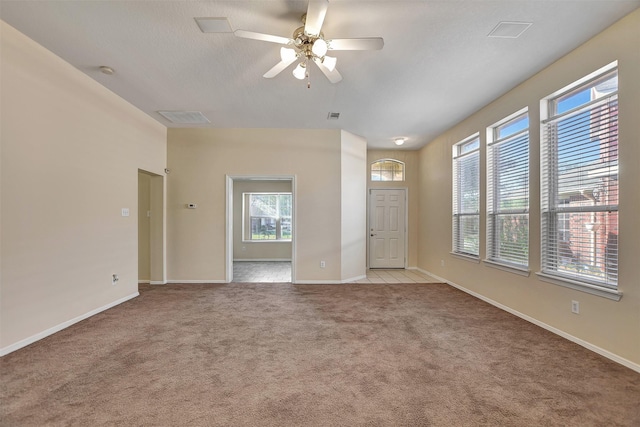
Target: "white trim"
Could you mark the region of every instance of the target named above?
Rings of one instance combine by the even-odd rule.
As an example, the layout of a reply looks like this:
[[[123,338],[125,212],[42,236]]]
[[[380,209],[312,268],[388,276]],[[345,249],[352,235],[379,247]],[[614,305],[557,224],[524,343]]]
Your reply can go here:
[[[138,280],[138,284],[150,284],[150,280]]]
[[[541,100],[541,102],[545,102],[550,100],[554,98],[557,98],[568,93],[592,80],[594,80],[611,71],[618,68],[618,61],[616,60],[585,76],[562,88],[554,92]]]
[[[536,274],[541,281],[587,293],[616,301],[619,301],[624,294],[620,291],[586,283],[571,279],[552,275],[541,272],[536,272]]]
[[[338,280],[299,280],[292,284],[301,285],[329,285],[344,284],[348,283]]]
[[[321,285],[325,284],[329,285],[344,284],[352,284],[358,280],[362,280],[367,278],[366,273],[365,275],[355,276],[351,278],[342,280],[305,280],[297,281],[291,284],[312,285]]]
[[[291,274],[292,284],[296,276],[295,258],[296,260],[297,222],[297,206],[296,183],[297,177],[294,173],[293,175],[225,175],[226,183],[226,205],[225,209],[226,215],[225,224],[225,246],[226,250],[225,257],[225,261],[226,271],[225,276],[226,280],[222,283],[233,283],[233,189],[235,180],[246,181],[283,180],[291,182],[292,206],[292,239],[287,241],[275,241],[278,243],[290,243],[292,247],[291,250]],[[256,243],[256,241],[251,241],[251,243]],[[221,283],[216,281],[211,283]]]
[[[168,283],[168,282],[164,280],[162,281],[150,281],[149,284],[154,285],[164,285]]]
[[[525,267],[518,267],[503,263],[487,259],[482,260],[486,266],[519,275],[524,276],[529,278],[531,271]]]
[[[343,283],[352,283],[356,281],[363,280],[367,278],[367,277],[366,273],[365,275],[355,276],[351,278],[343,280]]]
[[[473,262],[479,264],[480,260],[479,256],[468,255],[466,254],[454,252],[448,252],[452,255],[457,258],[467,261]]]
[[[201,280],[169,280],[165,283],[168,284],[220,284],[229,283],[225,280],[213,279],[203,279]]]
[[[138,291],[125,297],[119,299],[108,304],[90,311],[84,314],[54,326],[32,336],[0,349],[0,357],[4,356],[38,341],[90,317],[139,296]]]
[[[287,259],[264,258],[252,258],[250,259],[234,259],[233,262],[292,262],[291,258]]]
[[[225,199],[226,203],[225,212],[225,246],[226,250],[225,257],[225,282],[230,283],[233,278],[233,204],[234,182],[234,177],[226,175],[226,195]]]
[[[503,310],[512,314],[564,338],[613,361],[640,373],[640,365],[634,362],[617,355],[611,352],[572,335],[529,316],[524,314],[473,291],[467,289],[453,282],[447,280],[425,270],[419,269],[418,270],[435,278],[447,284]]]

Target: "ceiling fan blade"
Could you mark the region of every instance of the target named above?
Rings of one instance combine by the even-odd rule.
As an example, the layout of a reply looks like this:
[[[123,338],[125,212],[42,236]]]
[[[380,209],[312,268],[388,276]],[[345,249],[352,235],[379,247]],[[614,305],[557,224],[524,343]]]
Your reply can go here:
[[[272,78],[276,76],[283,71],[297,59],[295,56],[294,58],[285,60],[282,60],[263,75],[264,78]]]
[[[309,0],[308,9],[306,14],[306,18],[304,31],[309,35],[317,36],[320,35],[321,29],[328,7],[328,0]]]
[[[336,68],[330,71],[322,62],[318,61],[314,61],[318,67],[323,73],[331,83],[337,83],[341,81],[342,77],[340,73],[338,72]]]
[[[234,35],[238,37],[257,40],[270,42],[282,44],[287,45],[293,43],[293,40],[289,38],[278,36],[253,32],[239,29],[234,31]]]
[[[379,37],[375,37],[371,38],[363,38],[341,39],[333,39],[328,41],[328,50],[379,50],[383,48],[384,44],[383,38]]]

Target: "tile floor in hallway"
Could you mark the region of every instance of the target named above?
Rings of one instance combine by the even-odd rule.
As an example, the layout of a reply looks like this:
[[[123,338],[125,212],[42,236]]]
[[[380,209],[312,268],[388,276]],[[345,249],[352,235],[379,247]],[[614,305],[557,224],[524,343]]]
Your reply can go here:
[[[244,261],[234,261],[233,266],[233,282],[260,282],[264,283],[291,282],[291,262],[266,262]]]
[[[235,261],[233,267],[233,282],[261,282],[266,283],[291,282],[291,262],[265,262],[243,261]],[[441,283],[438,280],[417,270],[392,269],[390,270],[377,269],[373,270],[367,270],[367,278],[355,281],[355,283]]]

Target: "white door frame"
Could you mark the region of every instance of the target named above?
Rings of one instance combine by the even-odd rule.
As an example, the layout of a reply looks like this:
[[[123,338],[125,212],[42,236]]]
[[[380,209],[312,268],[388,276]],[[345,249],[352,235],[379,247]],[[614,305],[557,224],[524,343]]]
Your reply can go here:
[[[138,169],[138,173],[146,174],[151,178],[150,183],[150,208],[151,212],[150,227],[150,249],[149,253],[150,263],[150,277],[149,283],[153,285],[162,285],[167,283],[166,240],[166,182],[165,175],[161,175],[142,169]]]
[[[370,269],[370,262],[371,252],[370,248],[371,240],[370,232],[371,204],[371,196],[372,190],[391,190],[396,191],[400,190],[405,192],[405,208],[404,239],[404,269],[407,269],[408,257],[408,216],[409,212],[408,205],[409,189],[406,187],[386,187],[382,188],[376,187],[369,187],[367,193],[367,269]]]
[[[297,232],[296,231],[297,226],[296,189],[296,175],[226,175],[226,205],[225,262],[226,268],[225,279],[226,283],[232,282],[233,278],[233,188],[234,180],[252,180],[259,181],[288,180],[291,182],[292,202],[292,223],[291,276],[291,283],[295,283],[296,249]]]

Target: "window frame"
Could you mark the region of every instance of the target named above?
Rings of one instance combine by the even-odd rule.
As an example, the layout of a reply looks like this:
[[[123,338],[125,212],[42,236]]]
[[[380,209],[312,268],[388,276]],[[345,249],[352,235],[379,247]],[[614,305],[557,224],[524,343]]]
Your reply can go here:
[[[479,262],[480,256],[480,208],[481,204],[480,179],[480,151],[481,145],[479,133],[476,133],[453,145],[452,172],[452,247],[451,254],[467,259]],[[476,185],[475,189],[477,196],[477,207],[474,212],[468,211],[464,211],[464,203],[461,202],[465,197],[461,188],[462,182],[459,178],[460,174],[459,169],[463,160],[471,158],[471,156],[476,156],[475,163],[477,170]],[[476,219],[477,227],[477,233],[474,234],[477,241],[474,245],[475,253],[463,250],[465,246],[466,237],[473,238],[473,234],[464,233],[465,227],[461,224],[463,219]],[[475,195],[471,193],[471,198]]]
[[[292,242],[293,237],[292,216],[284,216],[280,215],[280,203],[276,200],[276,208],[278,212],[276,216],[262,215],[251,215],[251,199],[253,195],[270,196],[288,196],[293,203],[293,192],[271,192],[267,191],[265,192],[242,192],[242,242],[245,243],[283,243]],[[252,224],[254,218],[273,218],[275,222],[275,238],[271,239],[253,239]],[[289,218],[291,238],[282,238],[283,223],[282,218]]]
[[[529,223],[530,213],[530,125],[528,108],[526,107],[508,116],[487,128],[486,167],[486,195],[487,199],[486,212],[486,238],[487,242],[485,263],[490,266],[499,268],[519,274],[528,276],[530,272],[529,268],[530,248],[530,228]],[[524,244],[526,245],[526,256],[519,260],[509,259],[506,256],[502,256],[499,221],[499,217],[505,215],[526,217],[526,235]],[[519,208],[503,208],[499,206],[503,200],[497,187],[501,177],[509,178],[511,173],[497,158],[500,154],[508,156],[512,154],[515,158],[506,157],[507,161],[520,161],[524,163],[516,172],[525,175],[526,186],[524,190],[516,192],[526,198],[526,206]],[[514,124],[523,119],[527,119],[527,127],[503,136],[500,132],[510,125]],[[500,148],[508,147],[506,154],[502,154]],[[521,151],[527,151],[524,155]],[[506,250],[505,255],[510,254]],[[518,255],[514,252],[514,258]]]
[[[372,182],[404,182],[406,179],[406,164],[403,162],[395,159],[389,158],[384,158],[382,159],[378,159],[372,162],[371,163],[369,169],[369,180]],[[402,174],[402,179],[393,179],[389,180],[379,179],[374,179],[374,172],[378,172],[381,179],[383,170],[383,169],[374,170],[374,165],[385,163],[385,161],[400,167]],[[392,177],[395,177],[395,172]]]
[[[541,280],[615,300],[619,300],[623,296],[618,287],[619,255],[618,237],[620,233],[618,215],[619,209],[618,136],[618,101],[619,85],[613,90],[593,99],[593,93],[599,82],[605,82],[618,77],[618,65],[615,61],[540,100],[540,212],[541,259],[540,272],[536,273]],[[610,232],[607,236],[606,250],[603,259],[598,258],[598,251],[594,244],[592,264],[585,272],[577,267],[575,273],[560,267],[566,245],[572,257],[580,261],[580,254],[574,256],[570,242],[563,245],[558,233],[571,234],[571,221],[579,225],[578,229],[582,234],[575,239],[578,243],[577,251],[585,251],[583,225],[589,233],[589,223],[580,218],[572,219],[571,215],[591,214],[593,219],[598,213],[602,213],[607,224],[615,222],[615,246],[608,256]],[[608,202],[602,205],[596,205],[596,200],[590,205],[577,203],[570,197],[561,197],[560,190],[561,185],[567,186],[575,181],[584,187],[595,185],[581,183],[584,171],[590,164],[584,146],[595,141],[599,143],[598,150],[600,162],[609,173],[600,177],[602,184],[615,191],[615,205]],[[589,114],[586,126],[581,125],[572,133],[588,132],[588,137],[573,136],[578,145],[573,149],[571,158],[562,160],[558,127],[563,125],[563,120],[570,120],[584,113]],[[558,112],[559,104],[588,90],[592,91],[589,100]],[[606,124],[603,135],[592,136],[595,128],[599,133],[603,128],[594,126],[593,113],[598,113],[596,125]],[[580,190],[579,194],[583,198],[587,197],[589,192]],[[603,280],[593,270],[602,269]],[[610,268],[610,261],[615,257],[615,269]],[[605,158],[602,149],[603,139],[606,144]],[[611,120],[613,110],[615,121]],[[575,166],[570,162],[577,163],[582,162]],[[572,166],[576,171],[570,171]],[[598,267],[598,261],[603,265]],[[575,178],[569,177],[573,173]]]

